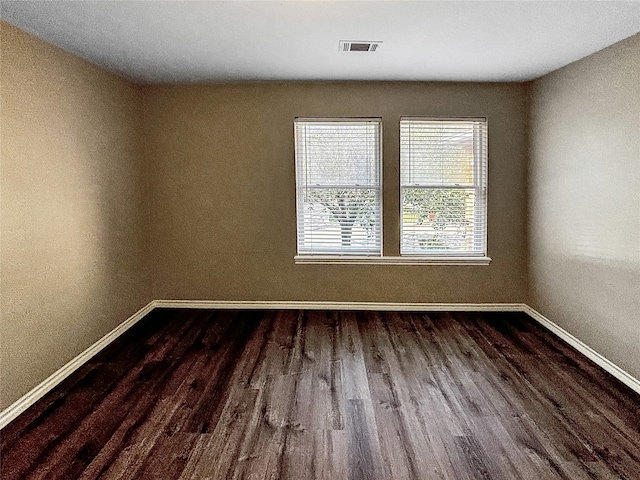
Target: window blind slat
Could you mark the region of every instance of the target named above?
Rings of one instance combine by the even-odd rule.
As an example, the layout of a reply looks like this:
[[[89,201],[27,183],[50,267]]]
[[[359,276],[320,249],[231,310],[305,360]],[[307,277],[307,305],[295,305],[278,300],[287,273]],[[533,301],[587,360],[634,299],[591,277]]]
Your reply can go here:
[[[445,120],[421,119],[402,119],[400,124],[401,230],[401,255],[453,255],[486,256],[487,129],[486,120],[474,119]]]
[[[298,254],[309,255],[381,255],[380,127],[382,122],[378,119],[320,121],[311,119],[295,121]]]

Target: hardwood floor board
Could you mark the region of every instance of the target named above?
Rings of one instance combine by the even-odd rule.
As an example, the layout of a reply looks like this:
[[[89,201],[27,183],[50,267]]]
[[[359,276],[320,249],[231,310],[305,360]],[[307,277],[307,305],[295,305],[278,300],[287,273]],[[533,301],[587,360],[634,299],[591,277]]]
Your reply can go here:
[[[311,311],[307,317],[306,338],[304,350],[304,366],[301,370],[301,374],[295,408],[300,411],[299,416],[307,415],[308,428],[327,430],[343,429],[344,407],[342,388],[342,369],[340,360],[334,360],[333,343],[333,328],[326,320],[326,316]],[[301,412],[305,409],[306,414]]]
[[[137,409],[132,410],[132,416],[124,420],[95,458],[83,471],[82,477],[89,479],[94,478],[114,479],[123,478],[138,478],[140,470],[158,441],[164,435],[163,426],[167,416],[171,416],[175,411],[176,406],[172,405],[168,410],[163,411],[164,415],[157,417],[150,413],[148,420],[140,424],[135,422],[135,418],[139,416]],[[161,402],[156,405],[156,409],[166,407],[167,402]],[[143,409],[142,404],[137,405]]]
[[[430,441],[425,435],[421,424],[415,413],[414,406],[408,398],[401,398],[393,385],[389,375],[372,373],[369,377],[373,399],[375,397],[374,408],[375,418],[378,429],[382,454],[385,459],[385,478],[404,478],[409,479],[432,478],[436,479],[445,478],[439,463],[438,458]]]
[[[430,361],[430,365],[448,366],[450,362],[450,351],[447,338],[450,336],[450,332],[440,324],[447,322],[447,319],[441,319],[437,313],[432,313],[428,314],[424,313],[419,315],[413,322],[417,332],[423,340],[423,353]]]
[[[200,436],[200,434],[180,433],[169,435],[165,435],[158,438],[154,447],[149,457],[145,460],[143,465],[139,468],[135,477],[129,477],[144,480],[175,479],[179,477],[184,470],[190,454]],[[119,479],[128,478],[125,476],[120,476]]]
[[[296,431],[293,436],[289,431],[283,452],[282,465],[278,478],[305,479],[310,478],[331,480],[348,478],[347,461],[347,442],[343,431],[327,430],[312,430]]]
[[[527,376],[534,385],[546,385],[545,392],[546,399],[562,418],[561,421],[568,424],[570,429],[575,431],[577,426],[574,422],[570,421],[572,416],[584,415],[584,413],[589,411],[582,395],[578,394],[575,388],[577,384],[573,382],[567,382],[568,378],[563,375],[564,370],[561,366],[554,369],[546,367],[546,371],[544,376],[537,375],[537,379],[531,372],[527,372]],[[591,446],[587,449],[592,456],[584,455],[581,445],[576,450],[575,446],[573,449],[578,461],[584,465],[597,465],[593,461],[593,455],[594,451]],[[566,411],[567,405],[566,399],[571,398],[571,407],[575,410],[569,413]],[[579,430],[574,434],[578,437],[582,437],[585,432]],[[554,381],[550,383],[550,376]],[[598,414],[597,419],[602,419]],[[569,445],[574,444],[573,442],[569,442]],[[592,424],[589,430],[594,427]],[[614,475],[611,471],[609,475]],[[615,435],[618,433],[610,432]],[[560,375],[556,374],[560,371]]]
[[[459,471],[464,472],[465,476],[463,478],[488,480],[492,478],[487,465],[487,456],[482,448],[473,435],[455,436],[455,444],[458,450],[458,462],[455,463],[461,466]]]
[[[363,343],[363,359],[368,375],[388,373],[386,366],[385,355],[386,351],[382,349],[378,342],[377,335],[373,335],[372,331],[377,323],[375,318],[362,315],[357,324],[358,325],[359,333]]]
[[[231,389],[219,421],[212,433],[199,435],[197,440],[190,454],[184,469],[179,478],[186,480],[197,478],[231,478],[235,469],[242,466],[247,459],[241,456],[242,445],[249,440],[251,420],[256,413],[256,408],[260,405],[259,398],[260,391],[250,387],[238,386]]]
[[[313,348],[311,345],[307,348],[307,343],[310,339],[307,313],[303,311],[288,312],[294,325],[292,336],[288,349],[283,346],[287,352],[287,361],[282,373],[289,374],[295,374],[307,369],[311,368],[315,360]]]
[[[254,315],[248,314],[233,318],[226,332],[233,340],[224,342],[217,340],[202,354],[207,356],[207,366],[201,376],[193,380],[192,385],[202,385],[202,393],[198,396],[192,394],[191,399],[192,405],[184,406],[191,411],[184,427],[185,432],[196,433],[207,433],[214,429],[218,420],[226,392],[234,370],[236,359],[243,351],[247,341],[252,336],[256,326]]]
[[[347,400],[360,399],[371,399],[367,377],[367,372],[365,367],[362,340],[358,328],[354,312],[342,312],[339,318],[338,339],[338,349],[340,353],[342,370],[341,375],[343,379],[343,391],[344,395]]]
[[[188,349],[194,348],[194,340],[198,338],[206,328],[206,320],[211,315],[206,312],[198,311],[188,312],[187,321],[169,322],[165,325],[166,330],[162,329],[156,332],[152,332],[144,347],[145,353],[141,363],[151,363],[159,361],[169,361],[173,356],[173,359],[180,358],[184,353]],[[120,361],[121,355],[115,354],[116,364]],[[128,360],[124,365],[129,365]],[[129,347],[124,350],[129,351]]]
[[[477,373],[474,380],[483,394],[492,399],[493,413],[490,417],[476,418],[474,432],[482,441],[482,445],[494,447],[498,450],[487,451],[490,456],[496,455],[503,459],[502,465],[516,468],[515,473],[511,469],[502,475],[502,478],[540,478],[549,479],[558,478],[554,470],[550,468],[545,458],[548,454],[541,455],[546,451],[544,446],[539,442],[538,437],[544,433],[538,429],[533,432],[524,427],[518,412],[522,411],[518,405],[517,400],[512,403],[508,401],[508,392],[503,387],[495,385],[496,378],[489,379]]]
[[[618,473],[623,477],[640,478],[640,467],[628,472],[623,465],[630,465],[635,464],[640,466],[640,457],[637,439],[630,438],[622,433],[619,422],[610,422],[607,418],[608,414],[603,414],[600,408],[594,407],[594,403],[588,400],[588,392],[567,387],[567,393],[572,399],[572,404],[561,407],[562,421],[568,424],[576,437],[584,438],[588,435],[590,439],[586,447],[590,453],[589,457],[580,456],[579,460],[586,465],[598,465],[597,459],[606,460],[606,464],[617,470],[621,466]],[[588,428],[584,423],[575,421],[574,418],[579,415],[589,418]],[[566,378],[562,377],[566,385],[575,385],[566,382]],[[561,392],[555,392],[558,396]],[[609,454],[616,451],[614,455]],[[609,416],[613,415],[609,411]],[[558,402],[557,398],[553,400]]]
[[[275,325],[268,342],[266,355],[264,365],[263,375],[269,377],[287,374],[292,372],[296,373],[299,368],[301,360],[301,349],[295,350],[296,340],[300,343],[300,335],[301,335],[298,316],[295,311],[279,311],[275,320]]]
[[[228,311],[225,316],[229,318],[228,328],[224,330],[211,330],[204,340],[203,345],[207,346],[207,351],[201,352],[197,363],[190,369],[188,374],[175,374],[184,379],[181,386],[182,396],[175,395],[169,400],[180,405],[179,414],[173,415],[163,428],[169,437],[177,432],[191,432],[203,434],[217,429],[220,417],[225,407],[228,403],[228,393],[230,389],[230,383],[235,373],[235,360],[242,352],[246,345],[247,339],[251,337],[257,325],[254,314],[249,313],[244,315],[229,315]],[[228,342],[219,345],[224,333],[237,337],[238,341]],[[181,459],[189,457],[188,452],[180,456]]]
[[[145,418],[155,402],[154,396],[160,386],[160,382],[152,382],[144,380],[144,376],[150,373],[149,369],[144,369],[138,377],[127,386],[108,396],[70,433],[63,443],[57,444],[55,448],[32,464],[30,471],[23,476],[27,478],[74,478],[79,477],[81,473],[95,456],[99,453],[103,446],[123,423],[127,415],[134,414],[136,423],[140,418]],[[147,392],[141,394],[142,389]]]
[[[502,370],[507,376],[511,376],[512,382],[511,396],[518,398],[525,411],[530,412],[536,419],[532,432],[536,432],[538,425],[542,431],[550,433],[554,439],[562,439],[562,442],[550,442],[545,447],[547,454],[556,455],[562,460],[573,462],[593,460],[593,455],[572,429],[571,423],[567,423],[562,404],[572,398],[558,390],[561,386],[548,381],[552,376],[548,375],[546,364],[534,361],[527,355],[523,358],[516,355],[517,351],[513,345],[508,344],[507,339],[501,332],[509,331],[505,328],[493,330],[485,327],[485,333],[489,333],[489,341],[498,347],[505,360],[505,366]],[[541,390],[536,385],[545,385],[545,389]],[[546,438],[539,434],[537,438]],[[575,409],[574,414],[580,413]]]
[[[348,456],[349,479],[360,480],[379,479],[384,478],[384,472],[382,456],[373,408],[370,401],[357,398],[355,399],[347,399],[345,409],[346,422],[348,438],[347,448]]]
[[[526,449],[521,446],[510,432],[513,428],[510,422],[499,416],[478,419],[473,433],[491,461],[489,464],[493,478],[516,479],[552,479],[557,478],[546,464],[538,462],[530,457]],[[520,448],[513,448],[516,444]]]
[[[502,411],[509,406],[509,403],[513,403],[514,393],[509,391],[505,394],[501,386],[497,390],[492,387],[488,389],[485,381],[485,387],[479,398],[484,397],[488,399],[492,399],[499,402],[500,406],[501,407],[492,409],[494,413]],[[530,447],[531,435],[526,435],[526,440],[522,440],[522,436],[520,434],[520,439],[518,443]],[[541,449],[539,444],[534,448],[530,448],[529,452],[540,452]],[[493,370],[484,366],[483,366],[482,370],[490,374]],[[490,355],[486,358],[492,357],[495,361],[499,357],[499,354]],[[550,473],[548,471],[540,478],[545,478],[549,477]],[[491,382],[496,386],[496,380],[495,375]],[[474,415],[469,415],[466,417],[473,421]],[[518,387],[522,392],[523,384],[518,384]],[[478,335],[473,335],[473,329],[471,337],[478,339]],[[531,352],[532,348],[527,348],[526,351]],[[488,375],[482,375],[483,380]],[[519,406],[514,407],[518,409],[523,407]],[[482,430],[475,430],[478,432],[482,432]],[[511,401],[506,399],[511,397]],[[476,376],[476,382],[479,380]],[[489,408],[492,404],[488,404]],[[499,345],[501,343],[495,342]],[[474,409],[471,410],[473,413]]]
[[[83,417],[94,406],[86,401],[86,395],[98,399],[112,388],[120,377],[144,358],[150,348],[146,343],[117,339],[80,368],[11,423],[11,428],[4,429],[0,438],[0,448],[4,449],[9,445],[33,436],[42,439],[42,434],[33,431],[40,428],[42,419],[47,418],[46,430],[54,430],[49,422],[55,417],[56,433],[49,431],[49,435],[57,436],[66,434],[68,430],[76,425],[78,419]],[[154,311],[130,329],[127,333],[130,338],[146,338],[155,333],[159,338],[168,332],[161,327],[168,325],[179,326],[177,322],[171,323],[175,312]],[[32,445],[30,451],[40,448]]]
[[[421,384],[429,366],[419,346],[419,340],[413,327],[410,323],[406,323],[403,315],[391,312],[388,316],[373,315],[375,321],[373,331],[378,333],[378,347],[389,353],[383,357],[387,363],[387,370],[390,374],[399,373],[407,382],[407,387],[411,389],[412,395],[421,393]],[[430,375],[427,381],[432,381]],[[365,336],[367,332],[362,332]]]
[[[37,409],[25,425],[15,425],[19,433],[5,435],[3,429],[2,436],[3,441],[2,451],[7,452],[2,458],[3,463],[10,466],[17,476],[22,475],[45,454],[55,443],[57,439],[63,438],[76,428],[77,424],[90,413],[100,399],[110,391],[117,382],[118,377],[113,370],[102,365],[93,365],[94,368],[82,371],[83,376],[81,380],[73,384],[67,394],[55,398],[53,402],[51,398],[46,398],[47,406],[41,409]]]
[[[315,449],[315,431],[304,430],[296,432],[294,439],[287,434],[285,446],[282,452],[282,465],[279,473],[278,478],[317,478],[316,468]]]
[[[4,429],[0,439],[0,448],[4,450],[17,442],[23,442],[30,438],[42,439],[42,435],[38,434],[38,428],[45,428],[48,432],[50,425],[42,426],[42,418],[52,418],[57,415],[59,417],[54,421],[57,425],[56,430],[61,434],[74,425],[74,419],[65,414],[61,417],[59,412],[66,409],[65,405],[70,403],[77,402],[77,408],[72,409],[81,418],[87,412],[83,410],[83,406],[87,411],[91,406],[86,405],[86,390],[89,387],[95,388],[93,382],[98,381],[102,384],[108,384],[108,371],[97,375],[93,372],[102,365],[95,363],[89,363],[84,365],[77,371],[77,375],[67,379],[57,386],[55,390],[45,395],[37,404],[27,410],[11,422],[11,429]],[[36,450],[40,447],[34,446]],[[94,381],[89,380],[93,377]]]
[[[341,360],[341,374],[343,381],[343,394],[345,426],[347,433],[348,467],[352,479],[366,479],[383,478],[383,467],[379,440],[365,363],[361,336],[358,328],[356,312],[339,312],[338,317],[337,347]]]
[[[331,362],[324,368],[319,364],[317,369],[305,371],[299,374],[295,395],[294,410],[294,417],[304,430],[312,431],[317,429],[326,430],[342,429],[342,420],[344,416],[344,404],[341,400],[340,379],[340,362]]]
[[[592,389],[583,375],[573,371],[560,368],[556,370],[559,382],[570,388],[570,394],[575,396],[575,399],[579,399],[583,414],[589,416],[592,421],[598,424],[598,435],[603,439],[614,439],[625,447],[636,461],[640,464],[640,446],[632,439],[626,433],[630,427],[640,430],[640,419],[636,417],[632,419],[621,417],[621,413],[618,407],[619,403],[615,401],[615,397],[609,397],[606,403],[593,396]]]
[[[432,325],[432,329],[427,332],[428,337],[432,338],[438,346],[435,350],[439,356],[432,356],[432,365],[430,369],[433,373],[433,379],[445,404],[452,413],[456,414],[461,411],[478,412],[478,405],[472,402],[461,381],[466,381],[470,371],[464,361],[464,355],[450,342],[445,342],[444,338],[450,336],[451,332],[448,327],[454,323],[448,317],[442,317]],[[426,345],[423,349],[429,348]]]
[[[246,339],[243,351],[237,359],[236,357],[233,372],[233,377],[229,383],[240,383],[245,386],[249,386],[253,377],[256,373],[261,363],[264,359],[264,351],[266,347],[269,332],[273,325],[274,318],[274,314],[270,312],[265,312],[258,322],[253,331],[253,335]]]
[[[580,424],[574,420],[578,416],[585,416],[586,406],[578,394],[569,386],[563,391],[562,387],[552,385],[547,382],[546,394],[540,403],[546,405],[546,409],[551,413],[543,422],[547,429],[556,428],[561,431],[564,441],[571,455],[565,454],[565,459],[587,464],[597,460],[597,452],[593,449],[598,444],[596,435],[591,435],[589,442],[584,441],[584,431]],[[534,383],[541,382],[543,378],[537,378],[531,373]],[[595,422],[590,422],[589,431],[593,428]]]
[[[191,414],[195,402],[189,400],[195,396],[199,399],[205,388],[195,388],[205,383],[200,377],[217,373],[211,367],[211,358],[206,355],[197,355],[197,351],[188,353],[179,363],[157,395],[157,401],[145,422],[139,422],[140,414],[134,410],[121,424],[85,471],[86,478],[97,478],[101,476],[108,478],[134,478],[138,469],[142,468],[144,464],[154,457],[155,444],[164,437],[171,437],[177,432],[187,432],[185,426]],[[145,408],[144,403],[138,403],[135,408]]]
[[[239,381],[254,388],[261,388],[265,381],[268,373],[267,369],[272,362],[272,339],[279,314],[278,310],[266,312],[255,333],[249,340],[242,357],[241,357],[237,368],[239,372]]]
[[[428,472],[435,472],[432,478],[456,479],[455,471],[450,467],[451,459],[455,457],[455,447],[453,440],[457,434],[461,434],[463,430],[458,420],[452,415],[450,410],[437,401],[435,397],[411,398],[413,411],[417,423],[428,447],[429,464]],[[423,454],[419,449],[418,455]]]
[[[345,430],[317,430],[314,432],[313,457],[313,475],[308,477],[289,477],[292,478],[314,478],[320,480],[348,480],[349,476],[347,452],[347,438]]]
[[[273,401],[279,402],[282,397],[274,390],[269,381],[261,393],[252,419],[249,425],[250,429],[240,451],[240,461],[234,470],[231,478],[280,479],[285,468],[283,453],[287,447],[287,441],[289,437],[289,432],[299,433],[303,430],[289,424],[288,417],[279,415],[284,409],[279,412]],[[291,386],[296,387],[292,377]],[[269,397],[275,393],[274,399]]]
[[[546,404],[548,411],[554,411],[554,420],[548,429],[558,429],[556,436],[564,439],[563,444],[569,448],[560,452],[554,452],[555,448],[551,445],[548,446],[546,455],[552,455],[561,459],[558,463],[560,469],[567,472],[568,478],[583,478],[591,478],[587,469],[576,470],[575,465],[587,465],[594,460],[593,451],[586,445],[579,441],[581,434],[574,431],[574,426],[566,420],[563,404],[567,398],[571,398],[574,410],[576,405],[583,407],[580,403],[580,399],[571,391],[571,387],[566,387],[566,381],[555,383],[553,372],[545,371],[544,377],[532,366],[538,363],[528,364],[524,362],[517,366],[519,370],[531,385],[538,385],[542,383],[546,384],[545,395],[543,399],[538,398],[537,403]],[[522,383],[518,391],[522,392],[524,387]],[[597,475],[593,478],[602,478]],[[576,414],[576,410],[571,414]]]
[[[568,479],[640,479],[640,398],[530,319],[519,313],[421,312],[194,310],[157,310],[130,329],[4,429],[0,435],[1,479],[254,479]]]
[[[415,339],[410,338],[414,331],[411,325],[402,323],[400,315],[388,315],[389,322],[384,322],[380,316],[373,314],[371,322],[361,329],[364,350],[386,352],[375,360],[377,368],[372,370],[386,373],[373,373],[367,364],[368,375],[377,421],[385,418],[385,426],[380,429],[386,434],[381,435],[381,444],[390,448],[391,458],[389,475],[394,478],[445,478],[428,436],[424,430],[425,418],[420,411],[420,399],[424,398],[425,394],[421,372],[424,366],[419,354],[420,350]],[[391,432],[397,441],[390,443],[387,437]],[[399,448],[403,453],[395,452]]]
[[[68,432],[64,442],[51,441],[40,457],[33,461],[27,470],[20,473],[25,478],[76,478],[99,452],[112,435],[123,423],[127,416],[132,417],[135,423],[146,417],[156,401],[156,394],[162,387],[169,374],[171,361],[167,354],[176,349],[184,350],[184,343],[180,341],[189,333],[189,328],[180,328],[177,334],[167,336],[157,335],[159,341],[155,344],[156,349],[149,350],[141,361],[134,364],[133,368],[118,380],[117,385],[103,397],[97,396],[98,401],[87,415]],[[195,330],[202,330],[203,326],[195,323]],[[115,367],[123,367],[119,362],[114,362]],[[172,363],[177,362],[180,357],[176,356]],[[150,341],[155,341],[153,334]]]

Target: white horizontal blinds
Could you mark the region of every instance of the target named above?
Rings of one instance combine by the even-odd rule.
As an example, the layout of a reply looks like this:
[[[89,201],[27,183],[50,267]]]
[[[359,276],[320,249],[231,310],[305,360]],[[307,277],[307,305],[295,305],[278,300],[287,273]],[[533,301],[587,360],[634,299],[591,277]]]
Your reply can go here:
[[[333,120],[297,119],[295,123],[298,251],[299,255],[381,255],[381,238],[380,137],[381,123],[379,119],[343,119]]]
[[[401,218],[401,255],[425,255],[486,256],[487,141],[487,125],[485,119],[425,119],[405,118],[400,122],[401,190],[402,207]]]

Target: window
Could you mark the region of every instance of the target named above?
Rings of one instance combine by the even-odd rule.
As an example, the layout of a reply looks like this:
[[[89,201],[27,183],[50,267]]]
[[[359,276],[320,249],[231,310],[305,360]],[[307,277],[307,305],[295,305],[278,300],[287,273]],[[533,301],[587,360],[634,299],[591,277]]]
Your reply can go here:
[[[400,119],[400,174],[386,190],[400,195],[400,209],[388,205],[384,213],[386,221],[400,227],[395,241],[382,248],[382,161],[381,146],[382,122],[380,118],[297,118],[294,124],[296,180],[297,246],[296,264],[354,264],[421,265],[488,265],[491,260],[487,255],[487,120],[478,118],[447,119],[422,117],[405,117]],[[391,164],[387,181],[396,169]]]
[[[382,256],[381,222],[381,119],[295,119],[295,143],[298,256],[324,255],[335,256]]]
[[[409,255],[443,257],[486,257],[487,149],[487,119],[452,119],[402,118],[400,124],[401,255]]]

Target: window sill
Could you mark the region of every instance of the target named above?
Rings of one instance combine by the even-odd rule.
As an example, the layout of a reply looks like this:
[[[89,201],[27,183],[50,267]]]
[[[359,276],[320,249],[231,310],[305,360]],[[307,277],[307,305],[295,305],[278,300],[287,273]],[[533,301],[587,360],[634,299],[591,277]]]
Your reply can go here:
[[[341,256],[319,255],[315,256],[307,255],[294,256],[294,264],[313,265],[323,264],[356,265],[408,265],[415,266],[438,265],[450,266],[483,265],[489,265],[491,261],[491,257],[470,256],[466,257],[456,256],[445,257],[445,256],[434,257],[422,256],[383,256],[379,257],[369,256]]]

